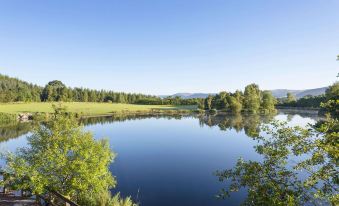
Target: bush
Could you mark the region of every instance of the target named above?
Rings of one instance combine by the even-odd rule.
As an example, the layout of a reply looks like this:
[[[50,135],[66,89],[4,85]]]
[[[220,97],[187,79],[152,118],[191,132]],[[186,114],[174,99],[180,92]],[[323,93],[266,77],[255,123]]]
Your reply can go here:
[[[1,124],[5,124],[15,122],[17,121],[17,115],[13,114],[4,113],[0,112],[0,122]]]
[[[120,192],[113,196],[111,194],[109,191],[105,191],[95,194],[83,194],[81,200],[78,201],[78,204],[85,206],[137,206],[136,202],[135,204],[130,197],[124,198],[120,197]]]

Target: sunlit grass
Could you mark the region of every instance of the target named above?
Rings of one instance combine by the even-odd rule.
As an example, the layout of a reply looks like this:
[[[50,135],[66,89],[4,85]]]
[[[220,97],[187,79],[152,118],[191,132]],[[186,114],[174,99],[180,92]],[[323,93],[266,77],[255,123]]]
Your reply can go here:
[[[171,109],[176,110],[188,110],[195,109],[197,106],[183,106],[161,105],[143,105],[125,104],[103,103],[74,102],[65,102],[60,105],[66,106],[66,107],[69,112],[81,113],[85,115],[99,115],[110,114],[116,112],[131,111],[129,112],[143,111],[147,112],[152,110],[150,109],[167,110]],[[32,113],[40,112],[43,113],[50,113],[54,111],[52,105],[55,104],[59,105],[60,103],[53,103],[49,102],[47,103],[12,103],[0,104],[0,112],[14,114],[27,112]]]

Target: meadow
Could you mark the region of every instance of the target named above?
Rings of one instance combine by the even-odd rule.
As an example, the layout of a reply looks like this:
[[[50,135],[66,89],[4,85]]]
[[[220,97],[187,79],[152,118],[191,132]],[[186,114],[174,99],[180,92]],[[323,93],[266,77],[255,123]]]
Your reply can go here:
[[[84,115],[107,115],[119,112],[149,112],[153,110],[192,110],[197,108],[193,105],[187,106],[159,105],[141,105],[131,104],[109,103],[105,103],[83,102],[65,102],[61,103],[45,102],[33,102],[31,103],[6,103],[0,104],[0,112],[5,113],[13,114],[26,113],[53,113],[53,105],[61,105],[66,107],[68,112],[76,113]]]

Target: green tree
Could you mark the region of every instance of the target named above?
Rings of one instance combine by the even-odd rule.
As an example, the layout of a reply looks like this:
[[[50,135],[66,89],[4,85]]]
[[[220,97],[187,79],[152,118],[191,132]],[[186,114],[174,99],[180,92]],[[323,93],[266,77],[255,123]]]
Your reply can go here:
[[[326,98],[327,102],[329,100],[334,100],[339,99],[339,82],[337,82],[335,83],[328,88],[325,93]]]
[[[264,91],[263,93],[262,91],[262,96],[261,109],[262,113],[272,113],[276,111],[275,106],[276,102],[277,102],[275,98],[270,91]]]
[[[260,105],[260,93],[261,93],[258,85],[254,84],[251,84],[245,87],[244,96],[244,107],[247,112],[256,113],[259,111]]]
[[[86,90],[83,91],[82,100],[84,102],[88,102],[89,98],[88,91]]]
[[[296,98],[295,95],[291,94],[293,93],[288,92],[287,95],[286,99],[286,103],[291,103],[296,102]]]
[[[339,82],[336,82],[327,89],[325,95],[325,101],[321,103],[322,110],[319,112],[324,112],[328,113],[334,117],[339,117]]]
[[[232,112],[235,113],[240,113],[242,109],[242,105],[237,98],[232,96],[228,96],[227,100],[229,104],[229,106]]]
[[[14,175],[17,180],[16,187],[23,189],[28,189],[35,193],[41,194],[49,190],[54,190],[70,198],[75,201],[79,201],[85,196],[94,196],[106,191],[115,186],[116,182],[109,170],[109,164],[114,160],[115,154],[110,149],[108,142],[104,140],[95,141],[91,133],[83,131],[82,127],[80,127],[75,119],[64,115],[62,110],[56,110],[55,119],[43,126],[38,126],[28,140],[29,147],[22,148],[16,153],[7,155],[7,166],[6,171]]]
[[[263,156],[263,161],[246,161],[240,158],[234,168],[215,172],[221,182],[229,180],[232,182],[226,188],[222,190],[218,197],[227,198],[231,192],[235,192],[244,187],[248,188],[248,194],[243,205],[298,205],[328,203],[337,206],[339,202],[337,161],[339,157],[337,150],[338,145],[336,141],[339,137],[338,132],[339,124],[338,120],[331,119],[312,128],[290,127],[285,123],[275,122],[270,125],[264,126],[261,129],[267,134],[255,137],[259,143],[255,148],[257,153]],[[299,156],[309,157],[300,161]],[[303,178],[300,178],[302,174]]]
[[[41,95],[42,101],[59,101],[63,100],[65,94],[64,93],[66,87],[61,81],[55,80],[54,81],[50,81],[45,87],[42,92],[42,97]]]
[[[209,110],[212,109],[212,102],[213,98],[210,94],[205,100],[204,104],[205,110]]]

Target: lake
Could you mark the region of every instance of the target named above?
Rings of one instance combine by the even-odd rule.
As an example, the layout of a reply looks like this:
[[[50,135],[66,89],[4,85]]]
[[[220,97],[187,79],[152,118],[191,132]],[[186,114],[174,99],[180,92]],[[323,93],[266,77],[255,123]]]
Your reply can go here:
[[[284,112],[280,111],[277,116],[234,116],[230,115],[202,116],[193,115],[175,116],[135,116],[114,118],[110,117],[93,118],[84,120],[85,129],[92,132],[97,139],[104,138],[109,139],[111,147],[118,155],[110,169],[117,179],[118,185],[112,192],[120,191],[123,196],[130,196],[141,205],[153,206],[158,205],[166,206],[181,205],[239,205],[247,195],[245,190],[235,193],[226,199],[219,199],[215,197],[226,184],[218,181],[214,173],[218,170],[231,169],[240,157],[249,160],[255,160],[260,161],[261,157],[253,148],[257,143],[252,137],[260,132],[259,125],[263,123],[267,123],[272,119],[288,121],[290,125],[300,125],[304,126],[309,123],[313,123],[318,119],[317,115],[305,113],[301,114]],[[26,138],[29,133],[30,123],[23,123],[17,125],[0,129],[1,138],[0,147],[2,151],[7,150],[12,151],[27,144]]]

